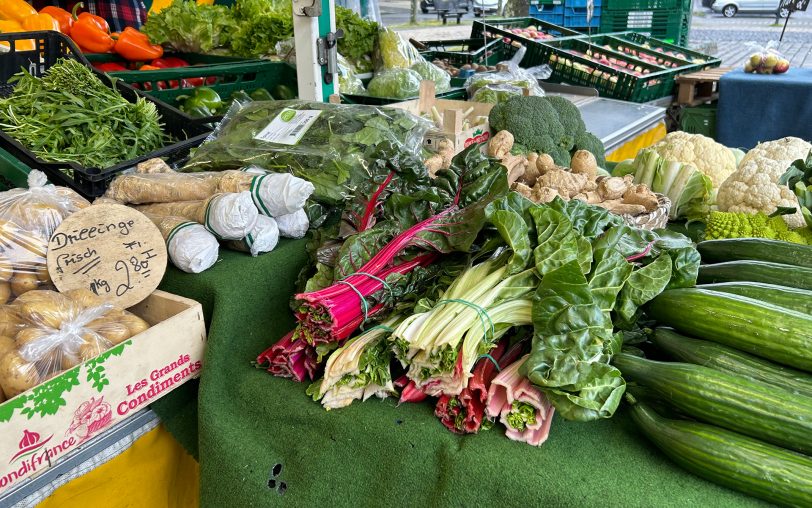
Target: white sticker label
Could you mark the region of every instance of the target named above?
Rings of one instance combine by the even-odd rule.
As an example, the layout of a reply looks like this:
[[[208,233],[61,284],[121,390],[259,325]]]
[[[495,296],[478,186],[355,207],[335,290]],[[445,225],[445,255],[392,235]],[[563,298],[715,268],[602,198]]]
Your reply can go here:
[[[255,139],[268,142],[289,145],[296,145],[322,112],[318,110],[295,110],[286,108],[279,113],[264,129],[255,136]]]

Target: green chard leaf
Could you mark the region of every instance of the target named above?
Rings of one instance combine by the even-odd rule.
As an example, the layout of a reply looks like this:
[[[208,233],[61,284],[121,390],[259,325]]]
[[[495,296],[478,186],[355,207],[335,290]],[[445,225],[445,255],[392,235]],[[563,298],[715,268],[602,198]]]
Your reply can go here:
[[[653,262],[633,272],[628,278],[620,294],[620,300],[617,309],[618,314],[627,321],[631,321],[639,307],[655,297],[665,290],[671,278],[672,270],[672,262],[670,257],[667,253],[663,253]]]

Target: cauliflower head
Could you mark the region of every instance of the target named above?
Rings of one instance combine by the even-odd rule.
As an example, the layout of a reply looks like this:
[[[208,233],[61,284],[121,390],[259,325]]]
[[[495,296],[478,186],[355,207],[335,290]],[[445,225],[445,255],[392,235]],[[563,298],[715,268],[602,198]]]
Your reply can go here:
[[[743,160],[740,168],[729,177],[721,186],[718,191],[716,203],[720,211],[733,212],[742,212],[752,214],[759,212],[770,214],[776,211],[777,207],[795,207],[799,210],[794,214],[782,216],[790,227],[803,227],[805,223],[800,211],[800,206],[794,193],[786,186],[778,185],[778,180],[788,167],[785,161],[780,161],[764,158],[752,158],[748,160]]]
[[[716,142],[711,138],[698,134],[692,134],[681,131],[670,132],[663,140],[651,147],[665,160],[692,164],[710,178],[714,189],[718,189],[722,184],[736,169],[736,158],[733,152],[723,145]]]
[[[763,158],[781,162],[782,169],[776,178],[780,177],[790,164],[798,159],[805,159],[812,148],[811,144],[799,138],[793,137],[786,137],[777,140],[760,143],[754,148],[746,153],[739,164],[739,168],[753,160]]]

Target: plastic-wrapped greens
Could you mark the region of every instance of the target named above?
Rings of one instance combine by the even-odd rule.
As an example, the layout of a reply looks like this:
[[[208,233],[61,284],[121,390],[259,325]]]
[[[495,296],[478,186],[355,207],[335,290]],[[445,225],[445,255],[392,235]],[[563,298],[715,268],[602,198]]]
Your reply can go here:
[[[50,287],[51,281],[46,265],[47,243],[54,231],[67,216],[91,204],[70,189],[48,184],[46,176],[41,171],[33,170],[28,177],[29,189],[14,189],[0,193],[0,304],[6,303],[13,297],[41,287]]]
[[[415,47],[410,44],[391,28],[381,27],[379,31],[377,43],[374,50],[376,67],[377,70],[387,70],[399,68],[403,69],[407,69],[416,63],[424,60]]]
[[[228,247],[239,251],[248,252],[253,256],[272,251],[279,242],[280,232],[275,219],[271,217],[260,215],[254,228],[244,239],[227,243]]]
[[[352,94],[364,94],[366,91],[360,78],[356,74],[352,66],[340,53],[338,56],[339,80],[339,89],[341,93]]]
[[[158,203],[134,207],[145,214],[180,217],[203,225],[220,240],[239,240],[245,237],[254,227],[259,214],[249,191],[238,193],[229,193],[217,194],[205,200],[168,203]]]
[[[69,369],[146,330],[150,326],[146,321],[124,310],[105,303],[95,294],[85,288],[62,293],[46,290],[31,291],[20,297],[11,305],[0,307],[0,320],[4,329],[3,341],[0,345],[0,386],[6,397],[11,398],[35,386],[64,370]],[[6,339],[13,336],[13,344]]]
[[[278,226],[280,236],[287,238],[292,238],[296,239],[304,237],[310,227],[308,216],[304,209],[300,209],[293,213],[276,217],[276,221]]]
[[[215,236],[202,225],[180,217],[166,217],[150,214],[146,214],[156,225],[161,232],[166,242],[168,254],[173,264],[182,271],[189,273],[199,273],[213,266],[219,255],[219,244]]]
[[[368,84],[368,92],[370,96],[377,97],[406,99],[419,95],[421,76],[416,71],[409,69],[402,69],[398,68],[378,72]]]
[[[487,84],[477,89],[470,100],[476,102],[489,103],[496,104],[504,102],[515,96],[522,96],[524,92],[523,88],[508,84]]]
[[[435,84],[435,91],[439,93],[447,91],[450,89],[450,75],[445,71],[431,62],[424,60],[414,64],[411,69],[419,74],[423,80],[433,81]]]

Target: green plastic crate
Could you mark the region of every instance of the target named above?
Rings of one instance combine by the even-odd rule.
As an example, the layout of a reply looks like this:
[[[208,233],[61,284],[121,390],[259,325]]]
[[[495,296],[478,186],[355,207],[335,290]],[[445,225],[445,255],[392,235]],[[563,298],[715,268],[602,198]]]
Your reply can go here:
[[[517,42],[528,48],[520,64],[521,67],[528,68],[538,64],[541,54],[540,48],[543,42],[581,35],[579,32],[531,17],[510,18],[481,21],[477,20],[473,23],[471,38],[487,40],[494,39],[502,39],[507,43]],[[553,37],[543,41],[534,40],[514,34],[510,30],[518,28],[526,28],[532,25],[536,27],[542,32]]]
[[[430,61],[437,59],[446,59],[455,66],[459,66],[467,64],[493,65],[509,59],[515,54],[517,48],[505,43],[500,39],[491,40],[485,46],[484,39],[467,39],[451,41],[427,41],[422,43],[430,49],[420,54]],[[465,44],[444,44],[444,42],[465,42]]]
[[[263,87],[272,93],[278,85],[289,87],[295,95],[297,88],[296,68],[284,62],[261,60],[250,60],[238,62],[197,67],[195,66],[147,71],[137,71],[115,72],[108,74],[121,79],[128,84],[136,85],[143,90],[151,88],[147,93],[169,104],[176,104],[178,96],[190,94],[194,87],[184,87],[160,89],[159,82],[167,83],[177,80],[181,85],[184,79],[197,78],[214,79],[213,85],[207,82],[206,86],[216,90],[225,101],[232,93],[242,90],[250,92]]]
[[[6,190],[17,187],[28,188],[27,179],[31,169],[15,157],[4,150],[0,149],[0,190]]]
[[[549,81],[592,87],[598,90],[599,94],[604,97],[634,102],[646,102],[668,96],[673,93],[676,75],[680,73],[680,69],[666,69],[590,43],[584,38],[570,38],[543,43],[541,58],[535,65],[548,64],[553,71]],[[588,54],[594,56],[597,52],[607,57],[634,67],[635,72],[648,72],[640,76],[592,60],[583,55]]]
[[[683,46],[687,45],[692,13],[688,10],[677,9],[675,10],[661,10],[603,11],[601,17],[600,32],[605,33],[633,31],[647,35],[665,42]]]
[[[680,127],[683,131],[694,134],[700,134],[716,139],[716,122],[717,106],[714,104],[687,108],[683,109],[680,121]]]
[[[678,54],[680,58],[686,59],[696,64],[700,64],[700,69],[705,69],[719,67],[722,61],[720,58],[698,52],[679,45],[669,43],[636,32],[622,32],[618,33],[608,34],[614,37],[620,38],[643,47],[666,52],[670,52]]]
[[[695,62],[684,54],[682,58],[657,51],[655,49],[638,44],[629,39],[618,37],[614,34],[605,34],[591,37],[588,41],[597,46],[601,46],[605,49],[609,49],[632,58],[657,65],[665,69],[678,69],[682,72],[693,72],[701,69],[706,60]],[[656,59],[656,63],[645,58],[641,55]],[[637,35],[641,35],[631,32],[630,34]]]
[[[357,104],[381,106],[417,99],[417,96],[409,98],[393,98],[375,97],[367,95],[345,94],[341,94],[342,103],[349,104]],[[436,98],[445,99],[461,99],[465,100],[467,96],[465,88],[453,88],[446,92],[436,94]]]
[[[182,59],[191,65],[195,66],[204,65],[213,65],[227,63],[242,62],[248,59],[238,57],[218,55],[212,55],[189,53],[179,53],[175,54],[167,53],[164,57],[176,57]],[[126,66],[128,62],[115,53],[104,53],[100,54],[94,53],[84,53],[84,56],[92,63],[106,63],[119,62]],[[131,72],[139,72],[135,70]]]
[[[603,0],[602,8],[603,12],[610,11],[619,11],[674,10],[681,10],[690,12],[692,3],[691,0]]]

